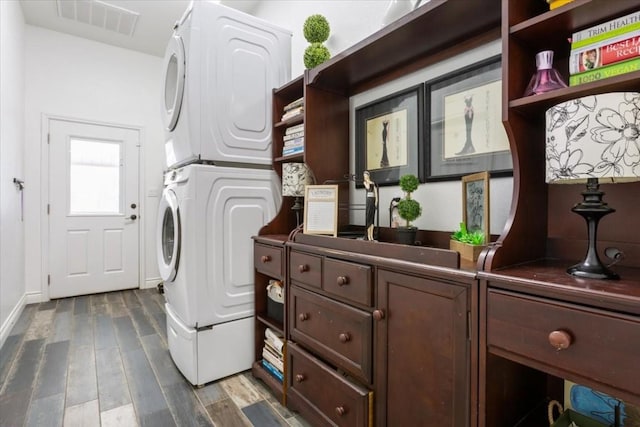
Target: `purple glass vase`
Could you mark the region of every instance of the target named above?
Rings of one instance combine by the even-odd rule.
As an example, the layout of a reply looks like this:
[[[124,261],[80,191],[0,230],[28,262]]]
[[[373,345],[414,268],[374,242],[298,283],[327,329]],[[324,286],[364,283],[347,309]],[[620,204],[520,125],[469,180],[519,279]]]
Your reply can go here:
[[[548,92],[557,89],[567,87],[559,73],[553,67],[553,59],[554,51],[549,50],[536,53],[536,61],[537,71],[532,77],[525,91],[524,96],[528,96]]]

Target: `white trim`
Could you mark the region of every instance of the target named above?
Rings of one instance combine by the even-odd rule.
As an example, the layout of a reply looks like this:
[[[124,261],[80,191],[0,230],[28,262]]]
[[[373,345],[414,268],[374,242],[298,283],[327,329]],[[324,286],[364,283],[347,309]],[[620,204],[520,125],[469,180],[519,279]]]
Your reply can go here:
[[[14,307],[9,315],[3,325],[0,326],[0,350],[9,335],[13,327],[18,320],[26,305],[26,293],[20,299]]]
[[[163,283],[162,279],[159,277],[155,277],[157,278],[150,278],[146,279],[141,287],[141,289],[157,288],[158,284]]]
[[[48,282],[49,268],[49,216],[47,212],[47,206],[49,202],[49,149],[48,138],[50,126],[50,121],[55,120],[83,124],[115,127],[134,130],[138,132],[138,142],[139,146],[138,159],[138,205],[139,209],[138,238],[139,242],[138,265],[138,287],[142,288],[144,282],[145,266],[146,260],[144,256],[145,243],[144,235],[146,216],[144,210],[144,188],[145,184],[144,175],[144,126],[130,125],[117,123],[63,116],[53,114],[41,113],[41,139],[43,147],[41,151],[41,204],[40,208],[41,236],[41,292],[32,292],[27,294],[28,303],[49,301],[49,286]],[[31,299],[37,297],[37,301]]]
[[[25,297],[26,305],[35,304],[48,301],[49,299],[50,298],[43,296],[45,295],[41,292],[33,291],[25,293]]]

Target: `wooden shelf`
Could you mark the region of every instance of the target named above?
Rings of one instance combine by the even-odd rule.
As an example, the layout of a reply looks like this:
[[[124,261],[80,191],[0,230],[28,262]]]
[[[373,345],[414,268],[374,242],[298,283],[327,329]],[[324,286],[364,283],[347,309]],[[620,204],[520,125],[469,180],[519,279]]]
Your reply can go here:
[[[282,391],[284,388],[284,384],[263,368],[260,361],[255,361],[252,366],[252,372],[253,376],[263,381],[269,388],[273,392],[275,396],[283,405],[286,404],[284,392]]]

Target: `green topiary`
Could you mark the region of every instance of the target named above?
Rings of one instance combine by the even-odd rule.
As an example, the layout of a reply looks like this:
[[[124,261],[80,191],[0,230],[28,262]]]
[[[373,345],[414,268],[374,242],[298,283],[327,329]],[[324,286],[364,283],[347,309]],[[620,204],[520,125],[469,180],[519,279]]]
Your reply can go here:
[[[423,211],[419,202],[411,198],[411,193],[417,189],[419,184],[418,178],[415,175],[407,174],[400,177],[400,181],[399,183],[401,188],[406,194],[405,198],[399,201],[398,206],[398,215],[405,220],[407,228],[412,227],[411,222],[418,218]]]
[[[319,14],[315,14],[308,17],[305,21],[303,27],[303,33],[306,40],[311,43],[321,43],[327,40],[329,36],[330,31],[330,27],[328,22],[325,17]]]
[[[307,47],[304,53],[304,64],[306,68],[310,69],[328,60],[331,56],[329,50],[321,43],[313,43],[308,47]]]

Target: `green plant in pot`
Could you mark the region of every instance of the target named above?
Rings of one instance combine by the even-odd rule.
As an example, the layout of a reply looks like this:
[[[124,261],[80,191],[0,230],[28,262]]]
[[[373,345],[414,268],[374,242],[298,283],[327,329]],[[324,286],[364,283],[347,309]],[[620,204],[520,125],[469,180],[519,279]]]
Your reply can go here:
[[[461,258],[472,261],[476,261],[480,253],[485,246],[485,242],[486,236],[485,232],[481,230],[469,231],[464,222],[461,222],[458,230],[451,234],[450,249],[460,253]]]
[[[405,193],[405,197],[398,202],[398,215],[405,220],[405,226],[399,226],[396,230],[396,242],[410,245],[414,245],[417,228],[410,224],[421,215],[422,211],[421,204],[410,196],[419,187],[419,180],[415,175],[411,174],[401,176],[399,184],[401,189]]]

